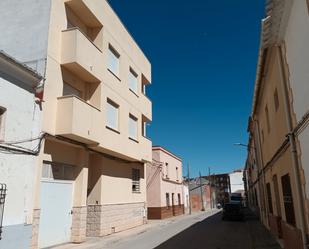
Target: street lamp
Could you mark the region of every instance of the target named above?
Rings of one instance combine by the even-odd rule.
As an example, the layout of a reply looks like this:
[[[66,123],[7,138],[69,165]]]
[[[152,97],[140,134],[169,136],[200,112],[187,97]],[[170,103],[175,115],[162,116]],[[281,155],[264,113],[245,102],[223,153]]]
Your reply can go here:
[[[3,220],[4,206],[6,194],[7,188],[6,189],[6,184],[0,184],[0,239],[1,241],[2,228]]]
[[[248,144],[237,143],[232,144],[235,146],[240,146],[245,147],[249,149],[249,148],[254,149],[255,149],[255,147],[247,145]]]

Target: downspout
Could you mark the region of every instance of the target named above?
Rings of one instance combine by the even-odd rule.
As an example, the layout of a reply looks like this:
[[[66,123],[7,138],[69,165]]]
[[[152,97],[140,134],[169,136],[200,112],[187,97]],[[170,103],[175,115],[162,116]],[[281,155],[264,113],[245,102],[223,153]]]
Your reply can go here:
[[[300,172],[300,167],[298,159],[297,149],[295,139],[295,135],[293,131],[293,124],[292,115],[289,103],[290,98],[289,97],[288,81],[286,77],[284,63],[284,51],[283,45],[278,45],[279,54],[279,58],[280,68],[282,80],[282,87],[283,91],[284,103],[286,111],[286,119],[289,132],[287,136],[288,137],[291,148],[292,163],[292,167],[294,179],[296,183],[296,193],[297,193],[300,210],[300,222],[301,230],[303,241],[303,248],[308,248],[307,245],[306,225],[305,222],[306,218],[305,214],[303,190],[302,191]]]

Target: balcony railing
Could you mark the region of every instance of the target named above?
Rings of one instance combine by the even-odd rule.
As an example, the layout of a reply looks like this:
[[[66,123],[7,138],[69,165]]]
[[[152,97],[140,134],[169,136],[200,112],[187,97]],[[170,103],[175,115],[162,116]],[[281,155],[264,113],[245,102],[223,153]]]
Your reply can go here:
[[[90,145],[94,145],[98,144],[98,140],[100,136],[99,126],[96,124],[100,123],[100,110],[79,98],[75,96],[63,96],[58,98],[57,103],[57,112],[56,135],[59,135],[80,142]]]

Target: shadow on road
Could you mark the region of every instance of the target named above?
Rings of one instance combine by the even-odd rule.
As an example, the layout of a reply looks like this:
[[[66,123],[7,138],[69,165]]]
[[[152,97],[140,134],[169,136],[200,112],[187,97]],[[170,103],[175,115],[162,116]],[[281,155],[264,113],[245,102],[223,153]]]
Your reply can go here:
[[[278,249],[280,248],[266,229],[260,225],[259,221],[253,216],[246,216],[245,221],[221,221],[222,213],[218,213],[195,224],[171,238],[160,245],[156,249],[226,249],[246,249],[257,248],[261,249],[265,248],[270,249]],[[256,240],[255,235],[264,237],[264,242],[256,247],[255,242]]]

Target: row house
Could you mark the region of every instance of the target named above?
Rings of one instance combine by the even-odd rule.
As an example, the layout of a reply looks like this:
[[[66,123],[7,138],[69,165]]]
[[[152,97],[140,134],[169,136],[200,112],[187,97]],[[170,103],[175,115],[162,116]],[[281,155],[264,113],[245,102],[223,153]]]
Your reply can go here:
[[[150,219],[163,219],[184,214],[184,203],[188,204],[188,195],[184,195],[182,171],[182,160],[174,154],[160,146],[154,146],[152,149],[152,163],[147,165],[147,195],[148,217]]]
[[[248,128],[250,135],[246,168],[247,188],[249,205],[257,211],[263,224],[281,241],[286,249],[302,249],[307,248],[308,242],[309,196],[309,170],[308,166],[309,160],[309,101],[308,96],[309,92],[308,75],[309,53],[308,47],[309,41],[309,3],[305,0],[268,0],[266,6],[266,17],[262,22],[261,40],[252,111]]]
[[[146,95],[146,87],[151,83],[151,65],[147,59],[106,0],[48,0],[44,1],[30,0],[1,0],[0,5],[0,15],[3,19],[0,24],[0,47],[44,76],[44,97],[40,105],[42,112],[42,121],[39,129],[44,135],[38,156],[38,163],[27,173],[33,175],[33,200],[30,206],[32,210],[32,234],[31,248],[42,248],[68,242],[81,243],[89,236],[103,236],[144,224],[146,220],[146,179],[145,164],[152,161],[152,143],[146,136],[146,126],[152,119],[152,104]],[[16,232],[16,238],[20,238]]]
[[[40,129],[40,125],[42,114],[36,94],[42,82],[43,77],[33,70],[0,50],[0,248],[10,249],[23,248],[29,248],[32,231],[33,209],[35,173],[37,162],[37,156],[43,138]]]

